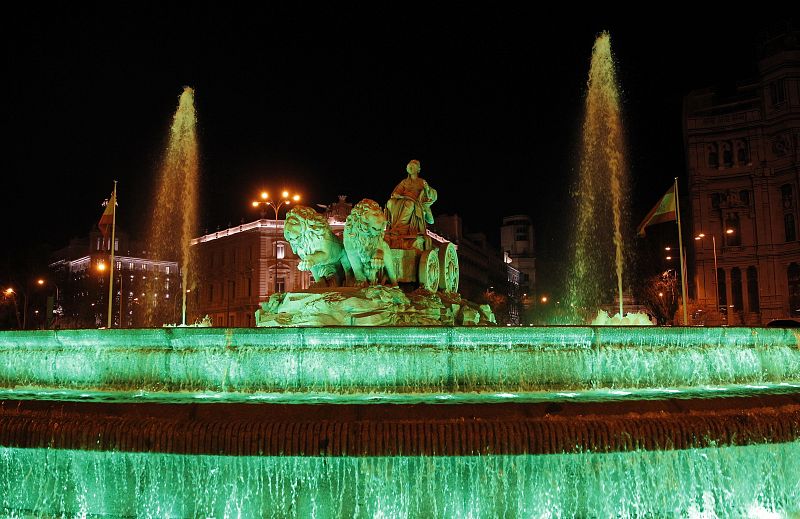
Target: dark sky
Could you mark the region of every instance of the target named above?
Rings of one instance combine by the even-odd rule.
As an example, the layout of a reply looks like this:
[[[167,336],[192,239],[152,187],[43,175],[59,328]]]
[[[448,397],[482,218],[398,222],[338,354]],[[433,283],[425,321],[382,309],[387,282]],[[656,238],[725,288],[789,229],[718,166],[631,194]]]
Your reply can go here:
[[[2,21],[5,101],[2,111],[7,145],[2,166],[6,238],[1,281],[29,251],[55,250],[95,226],[115,178],[120,182],[119,224],[137,234],[148,224],[155,175],[171,117],[184,84],[195,87],[202,160],[202,230],[255,219],[249,202],[259,189],[288,187],[303,193],[306,204],[328,203],[345,193],[352,202],[368,196],[384,203],[411,157],[422,161],[422,176],[440,192],[434,213],[460,213],[467,228],[484,231],[496,242],[502,215],[522,213],[533,216],[541,260],[556,263],[565,254],[583,97],[592,44],[599,31],[610,30],[622,86],[630,152],[633,220],[638,221],[677,175],[685,179],[681,116],[683,96],[692,89],[748,78],[756,73],[756,47],[763,34],[784,22],[783,15],[766,17],[750,14],[625,12],[555,13],[532,7],[462,7],[415,10],[405,5],[325,8],[297,3],[293,9],[233,8],[197,3],[130,3],[125,7],[78,3],[23,11]]]

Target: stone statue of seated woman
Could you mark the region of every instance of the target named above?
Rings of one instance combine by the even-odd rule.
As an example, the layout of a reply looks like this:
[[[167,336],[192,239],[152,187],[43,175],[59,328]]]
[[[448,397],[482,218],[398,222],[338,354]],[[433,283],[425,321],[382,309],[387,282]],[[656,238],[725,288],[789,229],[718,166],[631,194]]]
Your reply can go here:
[[[426,233],[427,225],[434,222],[430,206],[437,200],[437,192],[423,179],[419,177],[420,168],[420,162],[412,159],[407,166],[408,177],[400,182],[394,189],[389,200],[387,201],[385,210],[388,226],[386,238],[392,248],[426,250],[428,241]]]

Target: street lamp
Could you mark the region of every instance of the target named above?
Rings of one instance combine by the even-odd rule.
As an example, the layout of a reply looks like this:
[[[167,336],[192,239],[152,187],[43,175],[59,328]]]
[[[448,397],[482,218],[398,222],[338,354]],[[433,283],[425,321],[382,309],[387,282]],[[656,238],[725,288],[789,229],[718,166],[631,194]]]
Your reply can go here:
[[[289,191],[283,190],[280,198],[271,198],[267,191],[262,191],[260,195],[260,200],[256,200],[252,202],[252,206],[256,208],[260,206],[265,206],[262,210],[262,218],[266,218],[266,208],[267,206],[273,209],[275,217],[274,222],[275,237],[273,240],[273,247],[275,258],[275,262],[273,280],[273,291],[277,293],[277,281],[278,255],[277,241],[278,235],[277,229],[280,209],[285,206],[289,206],[293,202],[299,202],[301,197],[297,194],[290,195]]]
[[[22,325],[19,313],[18,305],[16,296],[16,292],[13,288],[9,287],[5,289],[4,288],[3,293],[4,297],[9,298],[9,297],[13,299],[14,306],[17,323],[18,328],[22,328]]]
[[[714,264],[715,284],[716,300],[716,309],[719,313],[720,303],[718,275],[717,257],[716,240],[714,234],[710,234],[712,241],[713,254]],[[700,241],[708,235],[702,232],[695,237],[695,241]],[[725,234],[730,235],[734,234],[734,229],[725,229]]]
[[[35,283],[41,287],[48,285],[53,285],[55,292],[52,308],[49,307],[51,296],[47,296],[47,300],[46,304],[47,314],[45,322],[45,326],[49,328],[53,321],[53,314],[61,315],[61,308],[59,302],[59,286],[53,281],[49,281],[43,278],[38,278]]]

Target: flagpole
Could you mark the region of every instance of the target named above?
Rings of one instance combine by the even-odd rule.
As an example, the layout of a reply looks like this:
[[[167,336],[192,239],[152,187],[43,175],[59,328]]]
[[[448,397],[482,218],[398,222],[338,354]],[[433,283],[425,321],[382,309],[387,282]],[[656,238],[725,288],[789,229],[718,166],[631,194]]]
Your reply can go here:
[[[683,305],[683,312],[684,326],[688,326],[688,313],[687,309],[688,303],[686,285],[686,278],[684,258],[684,250],[682,240],[682,236],[680,212],[679,201],[678,182],[678,178],[674,177],[674,185],[675,201],[678,231],[681,272],[682,295]]]
[[[113,295],[114,274],[115,260],[115,229],[117,189],[117,182],[115,179],[114,184],[114,189],[111,202],[112,206],[112,230],[110,247],[111,251],[110,261],[111,263],[109,271],[110,271],[109,287],[108,308],[107,328],[112,329]]]

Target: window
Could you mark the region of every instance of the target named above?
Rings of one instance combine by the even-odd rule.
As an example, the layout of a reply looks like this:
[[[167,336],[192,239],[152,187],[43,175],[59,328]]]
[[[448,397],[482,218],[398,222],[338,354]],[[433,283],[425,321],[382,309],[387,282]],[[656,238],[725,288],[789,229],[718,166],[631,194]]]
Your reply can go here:
[[[116,262],[116,268],[118,271],[121,270],[121,262]]]
[[[717,270],[718,286],[718,298],[720,310],[726,312],[727,310],[727,290],[725,273],[724,269],[720,268]]]
[[[169,275],[170,273],[170,266],[166,266],[165,269],[165,273]]]
[[[729,142],[725,142],[722,144],[723,156],[723,163],[726,168],[732,167],[733,163],[733,153],[731,145]]]
[[[760,308],[758,286],[758,278],[756,266],[749,266],[746,271],[747,275],[748,303],[748,310],[751,312],[759,312]]]
[[[790,213],[784,215],[785,237],[785,241],[787,242],[796,241],[796,229],[794,215]]]
[[[249,277],[247,279],[247,295],[248,297],[252,295],[252,279],[253,278]]]
[[[740,191],[739,196],[741,203],[745,205],[749,205],[750,203],[750,192],[747,190],[744,190]]]
[[[285,256],[285,244],[282,242],[280,242],[276,244],[276,258],[279,259],[283,259]]]
[[[800,315],[800,267],[795,263],[791,263],[787,270],[787,275],[789,299],[789,312],[791,316],[796,316]]]
[[[791,184],[785,184],[781,186],[781,196],[784,208],[788,208],[792,207],[793,197],[793,190]]]
[[[739,218],[738,213],[730,213],[726,219],[726,244],[729,246],[737,246],[741,245],[741,236]],[[728,234],[727,230],[732,230],[732,233]]]
[[[707,160],[708,166],[712,168],[719,168],[719,159],[718,148],[716,143],[712,143],[708,145],[707,151],[708,149]]]
[[[769,85],[769,91],[770,101],[772,105],[777,105],[785,102],[785,85],[783,79],[780,79],[773,82]]]
[[[114,243],[114,250],[117,251],[119,250],[119,239],[117,238],[115,238]]]
[[[133,270],[134,268],[134,264],[133,262],[129,262],[128,264],[129,270]]]
[[[98,237],[97,239],[96,250],[101,250],[102,238]]]
[[[719,193],[713,193],[711,196],[711,203],[712,209],[718,210],[720,208],[721,202],[721,194]]]
[[[741,165],[745,165],[749,163],[749,157],[747,145],[745,141],[740,141],[737,147],[737,162]]]
[[[285,278],[283,277],[277,277],[276,279],[275,288],[275,292],[284,292],[285,288]]]
[[[731,271],[731,280],[732,302],[732,306],[734,310],[741,311],[743,307],[742,274],[740,268],[734,267]]]

